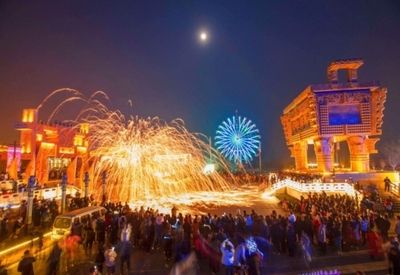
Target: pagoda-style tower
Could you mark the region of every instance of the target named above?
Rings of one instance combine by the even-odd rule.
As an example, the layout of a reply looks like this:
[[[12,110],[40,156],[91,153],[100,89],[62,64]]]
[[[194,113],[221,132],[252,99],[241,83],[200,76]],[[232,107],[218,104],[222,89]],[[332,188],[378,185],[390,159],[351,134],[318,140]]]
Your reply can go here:
[[[310,85],[295,98],[284,110],[281,119],[286,142],[295,160],[296,171],[308,171],[313,170],[309,165],[307,157],[308,145],[313,143],[316,159],[316,171],[323,172],[334,172],[334,147],[337,142],[346,141],[349,147],[351,171],[360,172],[369,172],[369,155],[378,151],[374,147],[382,133],[381,127],[383,122],[383,112],[387,89],[376,82],[362,83],[358,81],[358,69],[364,64],[362,59],[350,59],[348,60],[340,60],[330,63],[327,69],[328,83],[324,84]],[[338,76],[339,70],[345,70],[347,77],[344,81],[340,82]]]

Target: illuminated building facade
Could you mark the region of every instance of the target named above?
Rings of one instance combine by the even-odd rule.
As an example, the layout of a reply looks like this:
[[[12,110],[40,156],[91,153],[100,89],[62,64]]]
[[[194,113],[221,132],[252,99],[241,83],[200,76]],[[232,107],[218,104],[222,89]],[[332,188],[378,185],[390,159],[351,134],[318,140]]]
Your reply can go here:
[[[284,110],[281,119],[286,142],[295,160],[295,166],[297,171],[308,171],[331,172],[341,168],[335,166],[335,152],[337,144],[344,141],[348,144],[350,171],[367,173],[370,169],[370,154],[377,153],[375,146],[382,132],[383,114],[387,90],[376,82],[364,83],[358,82],[357,71],[363,64],[362,59],[351,59],[349,60],[340,60],[330,63],[327,69],[327,74],[329,83],[325,84],[310,85],[295,98]],[[309,146],[313,146],[316,160],[315,164],[309,163],[308,157]],[[347,77],[345,81],[339,81],[339,72],[343,70],[346,72]]]
[[[4,175],[7,171],[9,178],[16,179],[18,176],[18,172],[21,166],[21,149],[15,145],[9,145],[11,146],[4,145],[0,145],[0,173]]]
[[[31,175],[36,175],[38,181],[42,183],[54,180],[60,179],[63,173],[66,172],[70,183],[81,182],[86,167],[84,167],[88,156],[87,147],[88,149],[88,143],[86,138],[89,130],[88,124],[82,124],[78,127],[61,123],[56,123],[46,124],[38,121],[37,109],[23,109],[22,121],[16,125],[16,129],[20,132],[20,146],[21,162],[20,169],[24,176],[24,181]]]

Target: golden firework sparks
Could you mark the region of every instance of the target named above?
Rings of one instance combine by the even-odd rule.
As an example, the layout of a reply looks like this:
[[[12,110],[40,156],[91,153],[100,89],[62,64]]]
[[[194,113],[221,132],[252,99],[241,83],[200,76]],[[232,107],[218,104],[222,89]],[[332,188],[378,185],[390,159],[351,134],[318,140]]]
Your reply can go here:
[[[175,200],[177,204],[185,203],[189,204],[194,200],[199,200],[201,196],[207,201],[207,194],[216,199],[213,203],[218,203],[216,193],[223,191],[230,191],[234,180],[222,156],[208,144],[207,136],[190,132],[185,128],[183,120],[176,119],[168,123],[156,117],[152,118],[141,118],[137,116],[127,116],[118,110],[110,110],[103,101],[108,100],[108,96],[100,91],[85,99],[81,93],[71,89],[61,89],[51,94],[57,94],[61,91],[69,92],[69,96],[56,106],[49,119],[55,116],[69,103],[77,101],[84,101],[85,105],[79,112],[75,119],[70,121],[78,129],[83,122],[89,125],[89,132],[86,138],[88,142],[90,155],[89,161],[93,171],[93,183],[90,191],[100,201],[102,196],[101,188],[102,174],[106,172],[106,196],[108,200],[127,202],[137,205],[149,204],[153,205],[158,201],[159,205],[172,204]],[[218,168],[219,172],[213,172],[213,169],[204,169],[210,161]]]

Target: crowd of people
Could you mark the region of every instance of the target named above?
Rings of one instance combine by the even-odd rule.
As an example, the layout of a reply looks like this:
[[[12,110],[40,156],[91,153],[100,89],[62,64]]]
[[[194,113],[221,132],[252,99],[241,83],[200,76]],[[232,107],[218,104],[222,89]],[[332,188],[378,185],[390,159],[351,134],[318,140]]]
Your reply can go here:
[[[39,199],[36,195],[33,200],[32,217],[32,223],[33,231],[29,232],[26,230],[27,216],[27,201],[22,201],[18,210],[14,210],[7,208],[0,208],[0,243],[4,242],[8,240],[17,239],[23,236],[29,236],[30,234],[43,232],[50,229],[54,220],[59,213],[59,203],[54,199]],[[67,202],[67,210],[70,211],[84,207],[89,205],[92,199],[88,198],[81,198],[79,193],[74,197],[68,197]]]
[[[124,273],[125,269],[130,270],[131,255],[133,247],[149,252],[158,251],[163,253],[167,263],[180,263],[191,257],[191,253],[195,253],[197,258],[207,262],[211,271],[215,274],[222,269],[228,274],[234,274],[235,270],[246,268],[250,274],[261,274],[261,265],[263,256],[268,246],[269,232],[265,217],[254,212],[250,213],[245,212],[241,215],[194,215],[178,213],[174,210],[169,214],[164,214],[152,209],[146,209],[142,208],[133,210],[126,204],[116,203],[104,204],[107,211],[104,217],[99,216],[82,222],[77,220],[72,225],[71,234],[62,243],[56,245],[64,249],[68,255],[68,259],[74,260],[73,250],[81,245],[85,252],[95,263],[96,268],[92,270],[93,273],[114,274],[118,259],[120,275]],[[174,268],[178,275],[182,270],[182,265],[177,264]],[[53,265],[49,268],[49,274],[54,274],[57,267]],[[273,215],[274,219],[279,219],[274,211]]]
[[[301,254],[306,266],[311,265],[315,254],[324,255],[330,251],[340,255],[344,251],[365,248],[369,248],[371,258],[379,259],[386,257],[392,274],[400,274],[400,247],[398,241],[400,237],[400,216],[395,224],[390,219],[393,215],[393,203],[390,199],[382,200],[377,192],[364,192],[360,198],[337,194],[331,195],[322,192],[308,194],[295,201],[282,200],[281,205],[287,214],[281,215],[274,211],[269,215],[261,215],[255,211],[221,215],[181,214],[175,208],[169,213],[163,213],[149,208],[131,209],[127,203],[106,203],[102,205],[107,209],[105,216],[97,216],[84,220],[77,220],[72,224],[71,234],[62,241],[56,243],[48,259],[48,274],[58,274],[61,255],[73,262],[76,249],[82,248],[86,255],[96,264],[91,269],[91,274],[115,274],[116,270],[123,274],[131,269],[131,257],[134,248],[149,252],[163,253],[166,262],[172,265],[171,274],[180,274],[181,270],[193,269],[196,273],[196,260],[206,264],[213,275],[222,272],[226,274],[260,274],[266,267],[266,261],[272,254],[293,257]],[[38,227],[48,228],[46,212],[52,221],[58,213],[58,208],[54,201],[44,201],[36,200],[32,222]],[[68,200],[69,210],[86,207],[92,201],[79,197]],[[279,180],[282,175],[277,174],[268,178],[268,182]],[[397,237],[389,238],[389,229],[394,227]],[[26,255],[28,265],[33,264],[29,250]],[[379,210],[374,206],[378,202],[383,202],[384,208]],[[21,217],[25,217],[26,207],[21,207]],[[310,176],[314,181],[320,179]]]
[[[128,204],[116,203],[103,204],[107,211],[104,217],[100,216],[83,221],[75,221],[70,234],[63,243],[56,245],[49,259],[49,274],[56,274],[61,251],[65,251],[72,262],[74,258],[74,250],[81,246],[87,255],[96,265],[91,269],[92,274],[115,274],[117,267],[121,274],[131,269],[131,255],[134,247],[147,252],[157,251],[164,253],[166,263],[175,263],[171,274],[181,274],[182,269],[197,268],[193,259],[207,263],[212,275],[222,271],[226,274],[261,274],[265,260],[273,254],[292,257],[301,254],[306,265],[310,265],[314,254],[325,255],[329,249],[339,254],[343,251],[365,247],[369,247],[371,258],[382,258],[386,255],[392,270],[399,270],[400,256],[399,244],[396,238],[389,239],[388,233],[391,223],[387,214],[375,212],[369,208],[359,207],[355,199],[346,195],[328,195],[324,193],[314,193],[302,198],[288,215],[280,215],[274,211],[269,215],[261,215],[253,211],[249,213],[216,215],[196,215],[177,213],[175,208],[167,215],[152,209],[131,209]],[[395,226],[400,238],[400,216]]]
[[[189,256],[193,249],[196,253],[197,257],[208,262],[211,272],[218,273],[221,268],[225,270],[225,274],[232,274],[236,270],[240,270],[244,267],[248,269],[249,274],[260,274],[263,260],[273,253],[281,255],[286,254],[291,257],[302,253],[306,264],[311,264],[314,247],[318,254],[325,255],[330,248],[340,254],[344,251],[369,247],[371,258],[382,258],[387,254],[393,268],[397,268],[400,258],[395,257],[392,247],[398,247],[398,239],[389,239],[389,230],[392,225],[387,211],[378,212],[365,206],[356,198],[345,195],[328,195],[324,192],[311,194],[301,198],[288,215],[279,215],[274,211],[269,215],[260,215],[254,212],[233,215],[229,214],[220,216],[214,215],[185,215],[173,213],[165,215],[154,210],[141,208],[132,211],[127,204],[113,204],[103,205],[109,210],[104,220],[100,218],[90,224],[82,225],[83,230],[79,236],[85,244],[85,230],[94,231],[95,239],[90,238],[90,244],[95,241],[104,244],[117,245],[122,239],[128,240],[131,245],[149,252],[155,249],[161,249],[164,253],[167,260],[179,262]],[[129,259],[126,255],[130,249],[123,249],[123,253],[118,250],[114,251],[124,259]],[[400,218],[395,227],[400,237]],[[126,263],[129,269],[129,260],[121,260],[121,264]],[[105,252],[105,262],[109,262],[107,257]],[[97,266],[102,266],[99,260]]]

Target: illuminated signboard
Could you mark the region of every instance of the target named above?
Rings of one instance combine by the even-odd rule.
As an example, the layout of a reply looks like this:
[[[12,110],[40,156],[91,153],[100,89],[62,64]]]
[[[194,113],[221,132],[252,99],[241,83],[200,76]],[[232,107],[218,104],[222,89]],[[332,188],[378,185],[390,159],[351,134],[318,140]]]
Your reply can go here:
[[[357,124],[361,124],[361,117],[360,108],[358,104],[349,105],[345,104],[347,105],[332,105],[328,107],[329,125],[343,125],[348,124],[352,125]]]

